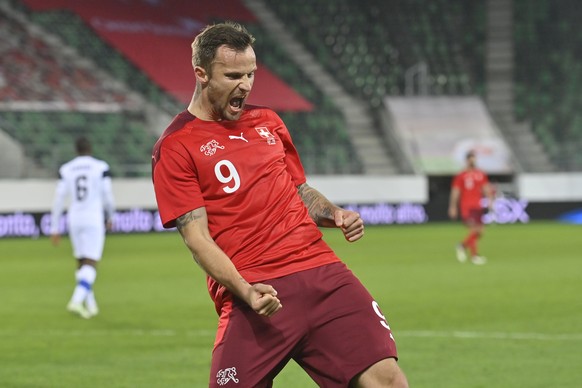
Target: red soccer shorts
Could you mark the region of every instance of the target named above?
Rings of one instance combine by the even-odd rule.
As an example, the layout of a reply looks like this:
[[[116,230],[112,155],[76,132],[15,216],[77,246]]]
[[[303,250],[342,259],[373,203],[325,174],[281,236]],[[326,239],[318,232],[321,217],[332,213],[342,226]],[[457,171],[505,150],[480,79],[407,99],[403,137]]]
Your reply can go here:
[[[271,318],[261,317],[242,301],[230,298],[224,303],[220,319],[217,341],[213,353],[209,387],[270,387],[275,377],[290,359],[294,359],[312,378],[319,386],[334,387],[346,387],[352,378],[376,362],[389,357],[397,358],[396,346],[389,327],[377,304],[361,283],[343,263],[334,263],[263,282],[274,286],[284,307]]]
[[[471,208],[467,209],[462,209],[462,213],[461,214],[463,221],[466,225],[482,225],[483,223],[482,217],[483,217],[484,212],[482,208]]]

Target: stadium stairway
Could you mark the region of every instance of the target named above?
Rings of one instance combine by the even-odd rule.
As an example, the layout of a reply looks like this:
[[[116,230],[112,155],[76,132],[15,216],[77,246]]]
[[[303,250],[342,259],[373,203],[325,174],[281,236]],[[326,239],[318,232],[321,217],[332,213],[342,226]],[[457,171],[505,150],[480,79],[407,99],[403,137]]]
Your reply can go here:
[[[514,70],[513,15],[512,0],[487,0],[487,21],[486,68],[486,99],[488,107],[499,126],[505,138],[512,149],[522,169],[529,172],[553,172],[555,168],[541,143],[532,132],[530,123],[524,122],[516,122],[514,104],[514,85],[513,76]]]
[[[392,175],[400,173],[397,162],[389,153],[384,144],[384,139],[376,132],[372,118],[366,106],[346,92],[324,69],[304,47],[300,44],[285,30],[284,25],[266,5],[263,0],[244,0],[245,5],[250,9],[261,22],[263,26],[272,36],[289,54],[297,64],[323,92],[327,94],[342,111],[347,122],[349,138],[354,147],[358,157],[362,162],[364,173],[370,175]]]
[[[0,130],[0,177],[5,178],[19,178],[25,175],[26,158],[23,149],[14,139],[1,129]]]

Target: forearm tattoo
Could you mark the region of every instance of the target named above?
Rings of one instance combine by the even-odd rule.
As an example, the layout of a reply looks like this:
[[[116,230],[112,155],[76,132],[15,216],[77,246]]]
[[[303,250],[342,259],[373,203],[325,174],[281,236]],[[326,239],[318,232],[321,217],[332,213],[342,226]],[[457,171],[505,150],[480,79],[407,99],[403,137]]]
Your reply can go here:
[[[306,184],[303,184],[298,187],[298,192],[308,210],[309,215],[315,222],[318,226],[334,226],[334,212],[335,206],[320,193]]]
[[[195,214],[195,211],[191,211],[181,216],[176,219],[176,226],[179,231],[180,231],[189,223],[201,217],[199,214]]]
[[[176,226],[178,230],[182,236],[185,244],[189,247],[193,258],[195,262],[199,265],[201,265],[199,255],[190,247],[187,239],[184,233],[184,229],[189,223],[193,221],[201,218],[202,216],[194,210],[185,214],[181,216],[176,219]]]

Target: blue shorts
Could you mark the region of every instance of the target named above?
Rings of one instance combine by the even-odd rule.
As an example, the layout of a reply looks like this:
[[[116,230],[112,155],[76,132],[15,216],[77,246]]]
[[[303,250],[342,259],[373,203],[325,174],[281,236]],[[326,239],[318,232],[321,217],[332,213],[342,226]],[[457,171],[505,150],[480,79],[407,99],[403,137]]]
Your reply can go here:
[[[397,358],[396,346],[390,328],[378,305],[361,283],[343,263],[334,263],[263,282],[271,285],[276,289],[283,308],[271,318],[263,317],[254,312],[247,304],[229,295],[223,305],[212,360],[209,387],[241,386],[248,387],[270,387],[275,377],[290,359],[294,359],[311,377],[319,386],[334,387],[346,387],[355,376],[380,360],[387,358]]]

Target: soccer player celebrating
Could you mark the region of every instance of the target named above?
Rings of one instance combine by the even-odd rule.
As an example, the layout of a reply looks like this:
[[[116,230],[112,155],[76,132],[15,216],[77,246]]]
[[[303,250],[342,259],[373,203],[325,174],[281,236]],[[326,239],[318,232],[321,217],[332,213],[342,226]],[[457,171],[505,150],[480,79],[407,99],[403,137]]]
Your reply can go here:
[[[51,239],[54,246],[59,245],[60,238],[59,220],[64,208],[65,199],[70,198],[70,204],[67,215],[70,239],[78,266],[76,273],[76,286],[67,307],[68,310],[85,318],[90,318],[98,314],[98,306],[94,295],[93,288],[97,271],[97,263],[101,258],[104,246],[106,227],[110,229],[114,210],[114,201],[111,182],[109,165],[105,162],[91,156],[92,148],[87,138],[81,137],[76,140],[76,149],[78,156],[61,166],[59,170],[59,178],[51,215]]]
[[[320,193],[307,185],[304,170],[287,128],[278,115],[270,108],[245,105],[252,88],[257,67],[252,35],[238,24],[227,22],[206,27],[194,40],[192,61],[196,82],[192,100],[187,109],[176,116],[154,147],[152,164],[155,193],[163,225],[177,228],[194,259],[208,275],[208,288],[220,318],[213,351],[209,386],[216,387],[233,382],[246,387],[269,387],[277,375],[290,359],[296,360],[318,385],[332,387],[407,387],[406,379],[396,362],[397,352],[390,328],[378,305],[366,289],[323,240],[318,226],[340,228],[348,242],[358,241],[364,234],[364,226],[359,214],[336,207]]]
[[[481,202],[484,193],[487,196],[489,209],[492,211],[493,207],[493,191],[486,174],[476,167],[476,156],[474,151],[469,151],[466,156],[466,168],[453,178],[449,201],[449,216],[453,219],[458,218],[458,209],[460,206],[461,214],[461,218],[468,229],[468,234],[464,240],[456,246],[457,259],[461,262],[465,262],[467,258],[466,250],[468,249],[470,254],[471,260],[475,265],[481,265],[486,263],[486,259],[478,254],[478,241],[482,235],[483,231],[483,224],[482,217],[484,212]]]

